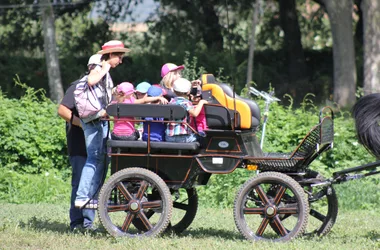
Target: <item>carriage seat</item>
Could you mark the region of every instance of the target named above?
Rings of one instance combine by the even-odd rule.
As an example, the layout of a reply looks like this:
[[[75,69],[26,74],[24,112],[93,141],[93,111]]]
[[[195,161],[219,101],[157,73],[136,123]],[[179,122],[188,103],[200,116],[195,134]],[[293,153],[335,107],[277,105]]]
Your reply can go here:
[[[186,110],[180,106],[171,104],[163,105],[135,104],[128,104],[119,103],[115,104],[112,104],[107,107],[106,111],[108,115],[116,118],[127,117],[152,117],[163,118],[166,120],[182,120],[187,114]],[[148,152],[148,148],[151,152],[174,153],[183,152],[194,153],[199,151],[200,147],[200,142],[185,143],[165,142],[150,142],[149,149],[147,141],[135,141],[113,140],[108,140],[108,146],[114,149],[112,151],[121,152]]]
[[[194,152],[198,152],[200,147],[200,143],[198,142],[185,143],[167,142],[150,142],[150,145],[151,151],[158,152],[169,152],[181,150],[181,151]],[[143,152],[148,149],[148,143],[145,141],[135,141],[113,140],[108,140],[108,146],[112,148],[119,148],[121,153],[121,151],[126,151],[121,149],[124,149],[122,148],[131,149],[142,149],[139,151]],[[136,150],[132,150],[130,151],[134,151]]]
[[[205,106],[208,127],[212,129],[231,129],[232,125],[231,122],[234,115],[235,108],[237,112],[237,121],[233,124],[235,128],[245,130],[249,129],[253,130],[257,130],[260,124],[261,115],[260,114],[260,109],[256,102],[233,93],[231,87],[223,83],[218,83],[212,74],[203,74],[201,78],[202,82],[202,91],[211,92],[212,98],[208,98],[210,105]]]

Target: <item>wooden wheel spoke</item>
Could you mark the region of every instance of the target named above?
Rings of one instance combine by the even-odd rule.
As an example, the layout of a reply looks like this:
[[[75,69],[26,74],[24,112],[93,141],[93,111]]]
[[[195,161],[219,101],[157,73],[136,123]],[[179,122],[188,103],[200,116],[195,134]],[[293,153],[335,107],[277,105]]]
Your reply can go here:
[[[109,212],[113,212],[124,211],[128,210],[128,205],[126,204],[121,204],[117,205],[108,205],[107,207],[107,211]]]
[[[153,227],[153,226],[150,222],[148,217],[147,217],[143,211],[141,211],[141,212],[136,215],[140,218],[140,219],[143,224],[148,231],[152,229]]]
[[[139,190],[138,191],[136,197],[136,199],[141,200],[144,194],[148,187],[149,183],[147,181],[143,180],[144,181],[141,181]]]
[[[277,229],[277,230],[274,231],[278,232],[281,236],[285,236],[288,232],[288,231],[283,225],[279,217],[280,216],[276,216],[272,219],[271,224],[271,226]]]
[[[266,204],[270,203],[269,202],[269,200],[266,194],[263,189],[259,184],[255,189],[263,203]]]
[[[132,199],[133,197],[132,196],[128,190],[127,190],[122,182],[120,182],[116,184],[118,190],[120,191],[127,201],[133,200]]]
[[[244,214],[258,214],[262,215],[265,214],[265,209],[263,208],[244,208],[243,211]]]
[[[185,211],[189,210],[189,205],[187,204],[182,203],[178,202],[173,202],[173,207],[178,209],[185,210]]]
[[[314,209],[311,209],[310,211],[310,215],[314,217],[320,221],[323,222],[326,218],[326,216],[320,213]]]
[[[277,193],[274,199],[275,206],[276,205],[278,205],[280,203],[281,199],[285,193],[285,192],[287,188],[283,186],[279,186],[281,187],[279,188]]]
[[[135,216],[134,214],[130,213],[129,212],[125,219],[121,229],[125,232],[128,230],[130,225],[132,221]]]
[[[297,214],[298,212],[298,208],[296,207],[281,207],[279,208],[278,209],[278,214]]]
[[[145,214],[148,219],[152,217],[155,212],[152,210],[150,210],[145,213]]]
[[[256,232],[256,235],[261,236],[262,236],[269,222],[269,219],[265,218],[264,218],[261,223],[259,227]]]
[[[162,202],[161,200],[157,200],[155,201],[151,201],[143,202],[142,201],[141,206],[143,209],[152,208],[161,208],[162,206]]]

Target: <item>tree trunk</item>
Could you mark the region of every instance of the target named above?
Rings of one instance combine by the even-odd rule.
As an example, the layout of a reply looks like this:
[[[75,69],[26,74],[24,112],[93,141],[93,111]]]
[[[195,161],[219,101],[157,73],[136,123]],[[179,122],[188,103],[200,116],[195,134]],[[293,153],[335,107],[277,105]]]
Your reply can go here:
[[[258,25],[259,21],[259,13],[261,8],[262,0],[257,0],[255,4],[253,6],[254,10],[253,14],[252,25],[251,35],[249,51],[248,59],[247,72],[247,76],[246,85],[248,89],[249,89],[252,79],[253,70],[254,66],[254,60],[255,42],[255,38],[256,26]]]
[[[305,84],[307,84],[307,68],[305,58],[301,41],[301,35],[297,15],[296,4],[295,0],[279,0],[281,26],[284,32],[284,48],[286,52],[286,59],[288,67],[288,71],[289,79],[288,84],[290,91],[292,96],[298,99],[303,98],[297,90],[304,89]]]
[[[44,49],[46,61],[47,70],[48,74],[48,79],[50,98],[54,101],[60,101],[63,96],[63,90],[59,65],[59,62],[55,37],[55,22],[53,10],[49,0],[42,0],[41,3],[46,5],[42,10],[43,25],[44,45]]]
[[[364,34],[363,38],[364,44],[364,87],[363,87],[365,95],[380,92],[380,0],[362,0],[361,6],[363,14],[363,24]]]
[[[334,102],[338,104],[341,107],[350,107],[355,103],[356,99],[355,95],[356,89],[356,79],[357,81],[355,58],[355,54],[353,36],[353,27],[352,25],[353,21],[352,17],[353,5],[352,1],[332,0],[323,0],[323,2],[328,14],[331,26],[333,42],[334,79],[334,87],[333,94]]]
[[[203,35],[203,39],[208,49],[212,50],[221,51],[223,50],[223,38],[221,30],[221,27],[219,23],[219,18],[216,12],[215,11],[215,6],[213,2],[207,1],[201,1],[202,5],[201,7],[203,11],[203,17],[205,21],[201,30]]]

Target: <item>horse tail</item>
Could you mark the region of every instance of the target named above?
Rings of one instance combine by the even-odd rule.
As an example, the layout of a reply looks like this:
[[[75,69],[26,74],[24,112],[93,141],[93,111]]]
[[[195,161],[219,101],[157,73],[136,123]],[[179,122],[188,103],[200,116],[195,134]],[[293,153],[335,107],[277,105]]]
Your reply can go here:
[[[376,93],[367,95],[359,99],[355,104],[352,109],[352,115],[355,121],[356,133],[357,133],[358,141],[372,154],[377,158],[380,158],[380,93]]]

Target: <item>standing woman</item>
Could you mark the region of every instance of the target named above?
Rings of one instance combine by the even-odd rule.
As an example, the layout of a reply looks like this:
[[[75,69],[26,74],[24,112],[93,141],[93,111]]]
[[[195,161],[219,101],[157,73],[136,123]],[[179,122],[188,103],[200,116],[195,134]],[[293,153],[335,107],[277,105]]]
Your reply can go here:
[[[117,67],[121,63],[125,53],[131,51],[127,48],[125,48],[123,43],[117,40],[113,40],[104,44],[98,54],[102,55],[101,59],[102,63],[101,66],[95,65],[91,68],[87,79],[88,85],[93,87],[98,98],[102,105],[103,109],[90,119],[81,119],[81,124],[84,131],[87,155],[87,159],[83,168],[75,202],[75,207],[82,208],[96,208],[98,203],[94,202],[89,203],[90,199],[95,197],[104,179],[106,169],[106,163],[104,162],[106,155],[106,143],[108,132],[108,122],[100,119],[106,116],[105,109],[110,102],[112,97],[113,82],[109,73],[109,69]]]

